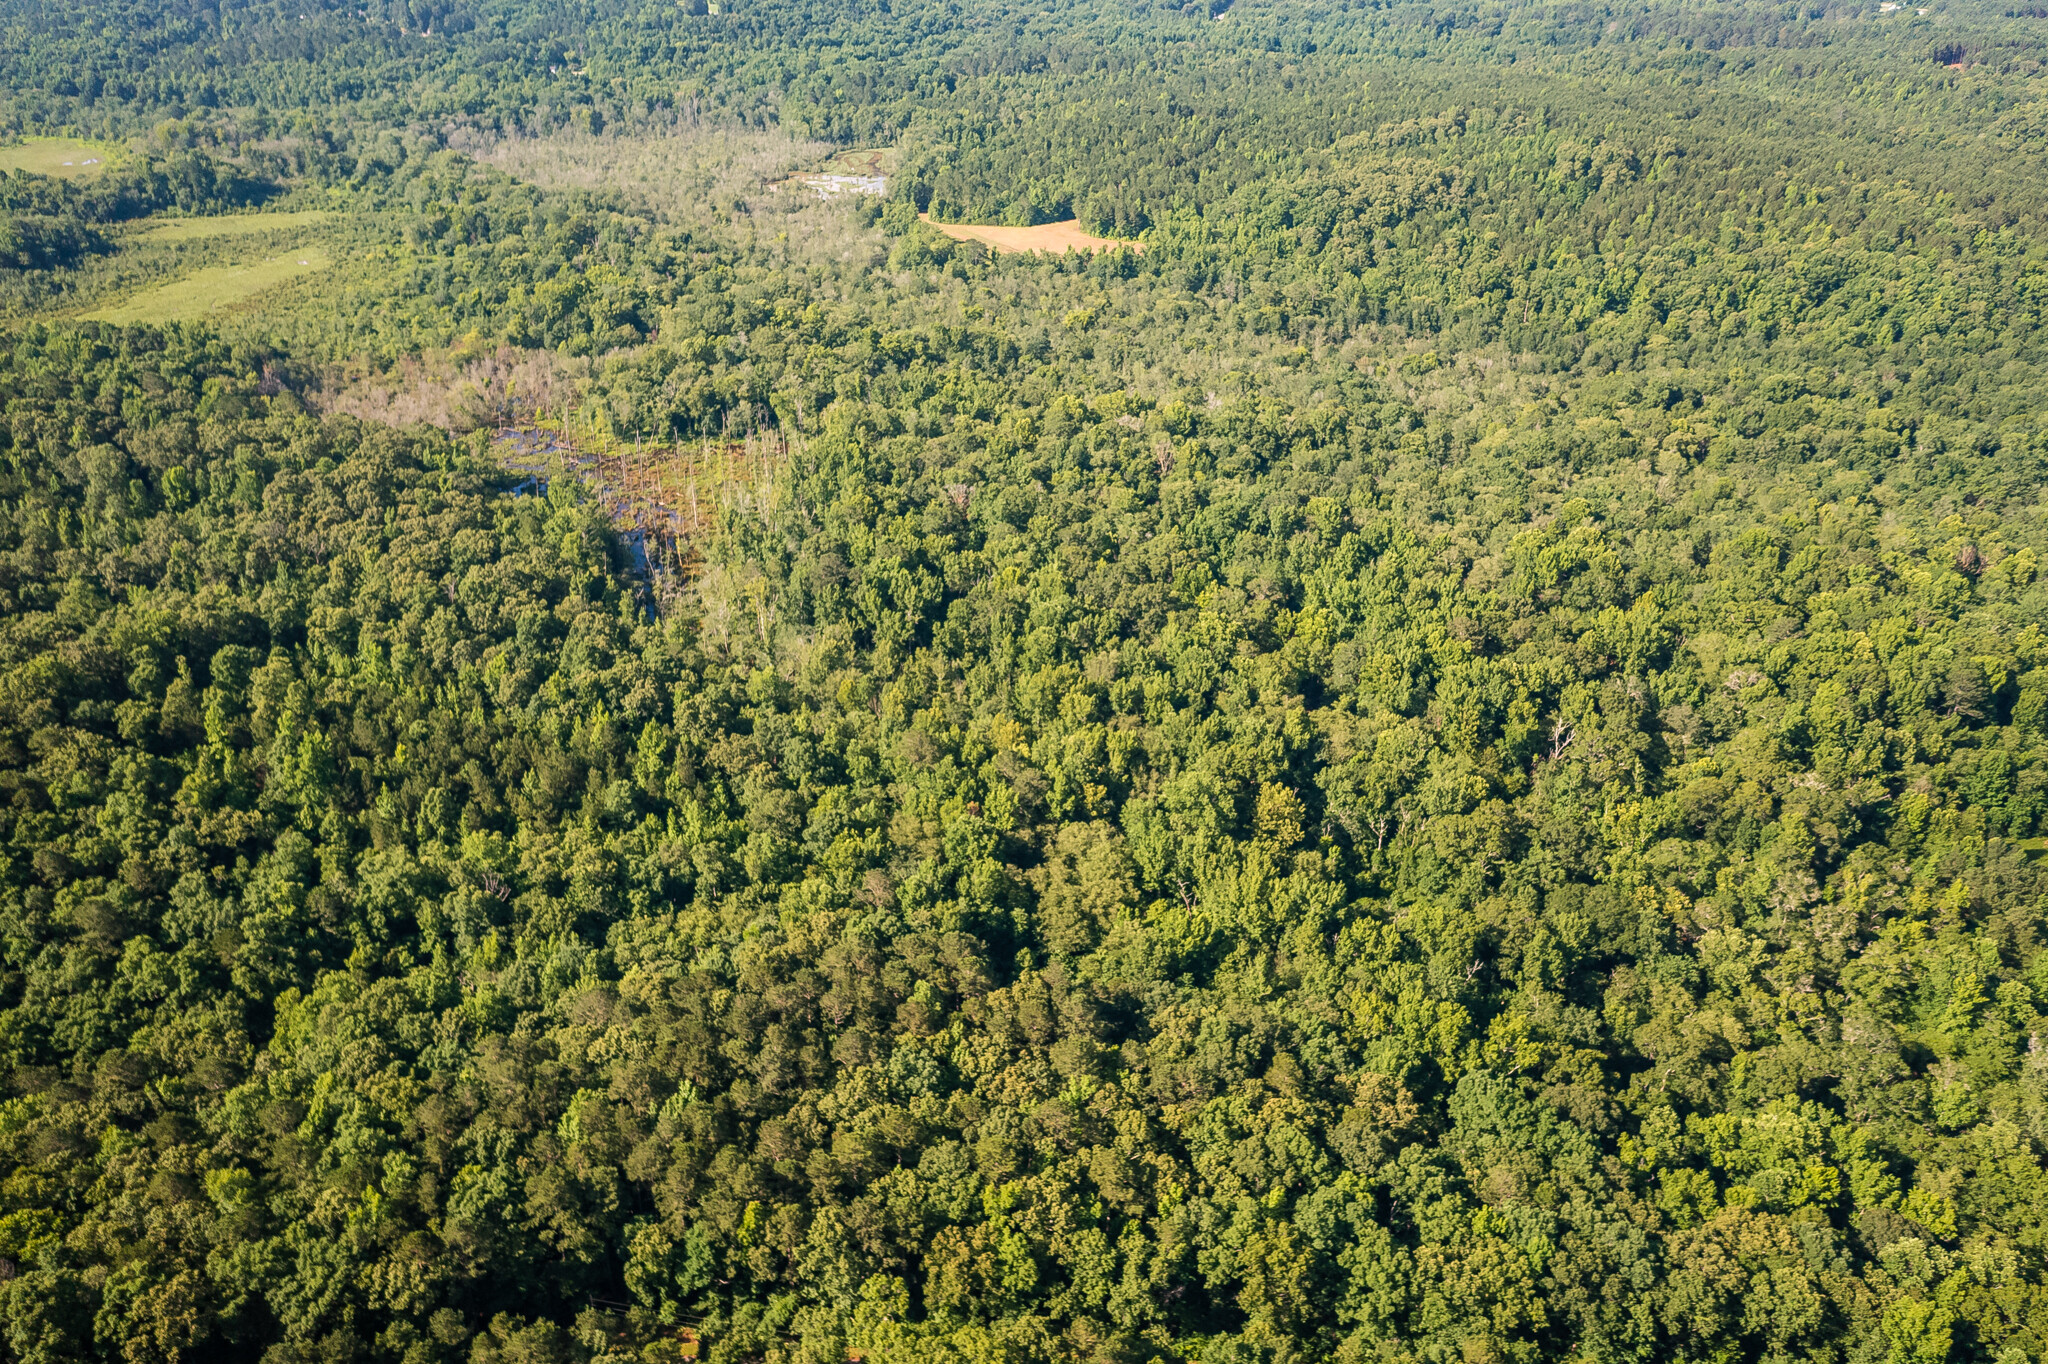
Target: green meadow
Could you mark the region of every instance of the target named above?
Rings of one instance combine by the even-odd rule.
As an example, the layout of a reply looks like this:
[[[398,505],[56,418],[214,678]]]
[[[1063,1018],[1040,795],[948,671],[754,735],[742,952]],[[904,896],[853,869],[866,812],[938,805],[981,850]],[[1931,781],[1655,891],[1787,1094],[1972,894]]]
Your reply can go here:
[[[248,262],[207,267],[88,314],[86,319],[124,324],[157,324],[192,320],[232,309],[266,291],[329,269],[333,262],[324,248],[309,247]]]
[[[310,227],[328,220],[332,215],[328,210],[303,210],[291,212],[162,218],[151,220],[135,240],[152,244],[209,240],[257,235],[265,232]]]
[[[109,165],[118,163],[125,155],[123,149],[116,144],[65,137],[33,137],[0,147],[0,173],[23,171],[33,174],[76,179],[90,178],[101,174]]]

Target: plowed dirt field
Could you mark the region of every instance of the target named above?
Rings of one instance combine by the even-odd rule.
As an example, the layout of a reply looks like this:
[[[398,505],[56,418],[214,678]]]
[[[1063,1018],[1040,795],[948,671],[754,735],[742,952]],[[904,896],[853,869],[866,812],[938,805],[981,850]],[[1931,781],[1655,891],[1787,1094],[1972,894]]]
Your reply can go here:
[[[1014,253],[1041,251],[1060,255],[1068,250],[1089,251],[1125,247],[1142,252],[1142,244],[1135,242],[1121,242],[1092,235],[1083,231],[1075,219],[1026,227],[940,223],[932,223],[948,236],[961,241],[978,240],[1001,252]],[[929,214],[922,214],[921,219],[930,223]]]

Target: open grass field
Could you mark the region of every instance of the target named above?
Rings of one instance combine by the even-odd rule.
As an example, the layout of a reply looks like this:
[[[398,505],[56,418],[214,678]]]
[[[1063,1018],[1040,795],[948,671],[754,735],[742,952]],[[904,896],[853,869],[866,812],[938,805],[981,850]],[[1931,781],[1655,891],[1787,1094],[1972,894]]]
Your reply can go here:
[[[310,227],[326,221],[334,215],[326,210],[303,210],[294,212],[167,218],[156,220],[138,235],[138,239],[152,243],[191,241],[249,236],[269,231]]]
[[[1088,251],[1125,247],[1142,252],[1142,244],[1135,242],[1121,242],[1092,235],[1082,230],[1075,220],[1025,227],[939,223],[930,224],[957,241],[980,241],[1004,253],[1044,252],[1060,255],[1069,250]],[[928,214],[920,214],[921,221],[931,222]]]
[[[70,178],[90,178],[103,172],[109,164],[120,160],[124,154],[118,145],[63,137],[38,137],[0,146],[0,174],[20,170],[40,175]]]
[[[309,247],[246,263],[209,267],[86,315],[91,320],[126,324],[189,321],[236,307],[266,291],[328,269],[333,264],[325,249]]]

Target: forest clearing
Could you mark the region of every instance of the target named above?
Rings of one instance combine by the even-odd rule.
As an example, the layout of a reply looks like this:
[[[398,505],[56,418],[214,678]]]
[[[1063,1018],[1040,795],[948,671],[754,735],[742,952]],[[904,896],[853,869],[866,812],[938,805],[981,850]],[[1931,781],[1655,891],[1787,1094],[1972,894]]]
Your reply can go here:
[[[66,137],[30,137],[0,147],[0,175],[17,172],[75,180],[89,179],[100,175],[112,164],[117,164],[125,153],[117,144]]]
[[[1043,253],[1059,255],[1069,251],[1090,252],[1123,248],[1142,253],[1144,249],[1142,242],[1113,240],[1087,233],[1075,219],[1024,227],[933,222],[928,213],[921,213],[918,218],[957,241],[978,241],[1004,254]]]
[[[206,267],[186,276],[149,289],[122,302],[104,306],[86,315],[86,320],[130,324],[192,321],[234,308],[267,291],[329,269],[333,263],[325,248],[308,247],[293,251],[287,251],[252,262]]]
[[[617,527],[662,543],[690,544],[714,532],[721,509],[732,508],[751,513],[773,501],[778,475],[791,453],[779,433],[685,443],[658,443],[622,439],[558,418],[502,427],[491,433],[490,449],[494,459],[509,472],[521,477],[520,488],[540,493],[552,479],[570,477],[585,486]]]
[[[555,479],[570,478],[594,500],[616,531],[627,559],[626,571],[651,615],[662,616],[687,600],[692,582],[704,571],[704,543],[719,530],[721,512],[735,512],[767,522],[779,478],[789,459],[790,449],[781,434],[772,430],[740,439],[663,444],[617,439],[593,424],[578,431],[573,413],[549,421],[540,416],[527,423],[502,427],[492,433],[488,446],[493,460],[518,479],[513,486],[516,494],[545,496]]]
[[[785,181],[771,182],[765,187],[778,191],[789,185],[804,186],[820,197],[828,200],[843,195],[886,198],[890,176],[896,163],[896,148],[887,147],[836,152],[818,169],[797,173]]]
[[[840,151],[831,156],[819,170],[820,174],[860,177],[886,177],[894,174],[899,160],[899,154],[894,146]]]
[[[334,216],[329,210],[300,210],[287,212],[227,215],[201,217],[182,216],[148,219],[134,240],[152,244],[209,240],[259,235],[266,232],[291,230],[315,226],[330,220]]]

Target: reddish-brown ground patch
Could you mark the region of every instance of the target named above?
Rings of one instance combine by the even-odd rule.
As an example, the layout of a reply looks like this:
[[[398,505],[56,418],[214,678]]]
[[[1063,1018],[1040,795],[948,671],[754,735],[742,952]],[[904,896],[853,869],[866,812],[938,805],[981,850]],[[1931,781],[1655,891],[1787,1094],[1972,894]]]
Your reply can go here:
[[[983,242],[1000,252],[1015,253],[1041,251],[1060,255],[1069,250],[1091,251],[1123,247],[1142,252],[1142,243],[1111,240],[1084,232],[1075,219],[1062,222],[1025,227],[939,223],[931,223],[954,240]],[[920,214],[921,221],[931,222],[928,214]]]

